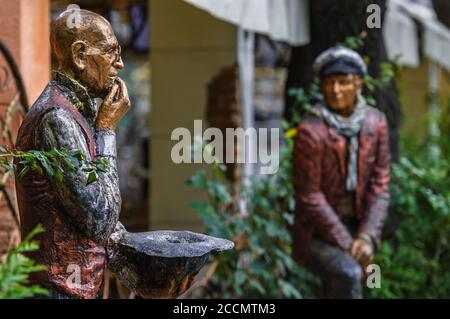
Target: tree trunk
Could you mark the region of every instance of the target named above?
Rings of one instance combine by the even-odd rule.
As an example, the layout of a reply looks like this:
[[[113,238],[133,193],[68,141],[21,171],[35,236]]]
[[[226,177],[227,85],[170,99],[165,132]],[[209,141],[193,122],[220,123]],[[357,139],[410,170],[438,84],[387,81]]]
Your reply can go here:
[[[363,56],[369,56],[369,74],[376,78],[380,71],[380,63],[386,61],[387,57],[382,35],[382,29],[368,29],[366,22],[370,13],[366,12],[368,4],[379,4],[383,17],[385,10],[385,0],[312,0],[310,4],[310,19],[311,41],[308,45],[293,48],[286,83],[286,102],[285,115],[288,120],[291,116],[294,99],[288,96],[287,91],[294,87],[308,88],[313,77],[312,66],[314,60],[320,52],[343,41],[346,37],[359,35],[362,31],[366,31],[367,35],[364,45],[359,51]],[[376,107],[385,113],[388,121],[390,137],[390,148],[393,161],[399,158],[399,130],[401,115],[401,109],[396,84],[393,80],[389,85],[374,92],[373,96],[377,103]]]

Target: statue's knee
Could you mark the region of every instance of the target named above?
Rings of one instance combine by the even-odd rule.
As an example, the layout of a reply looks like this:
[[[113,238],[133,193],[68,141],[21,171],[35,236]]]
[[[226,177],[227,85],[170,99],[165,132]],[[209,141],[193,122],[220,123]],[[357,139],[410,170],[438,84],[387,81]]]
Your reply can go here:
[[[356,263],[344,263],[339,269],[336,274],[339,278],[340,279],[347,282],[356,283],[360,283],[363,277],[363,273],[361,267]]]

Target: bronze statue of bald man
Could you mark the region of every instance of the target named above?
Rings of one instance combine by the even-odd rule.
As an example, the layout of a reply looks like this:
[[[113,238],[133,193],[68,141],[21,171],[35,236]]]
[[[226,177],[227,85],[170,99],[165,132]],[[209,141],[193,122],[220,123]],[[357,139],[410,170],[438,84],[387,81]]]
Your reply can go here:
[[[52,298],[95,298],[102,284],[104,271],[107,266],[124,285],[137,295],[146,298],[174,298],[182,294],[192,285],[195,276],[208,260],[209,253],[232,249],[233,243],[227,240],[187,231],[156,231],[140,233],[128,233],[119,220],[121,202],[116,161],[116,142],[115,131],[118,123],[131,107],[125,82],[118,77],[118,70],[124,67],[120,47],[108,21],[96,14],[85,10],[63,12],[52,24],[51,31],[52,50],[57,61],[57,69],[54,73],[54,80],[49,83],[26,116],[19,130],[16,148],[22,151],[55,149],[68,152],[84,152],[86,159],[79,170],[62,160],[63,179],[42,174],[37,170],[32,170],[15,183],[21,219],[21,230],[23,237],[39,224],[43,225],[46,231],[39,236],[40,248],[29,255],[38,263],[48,267],[45,271],[34,273],[31,282],[49,288]],[[108,162],[108,171],[98,172],[98,180],[88,183],[89,176],[84,169],[92,160],[102,160]],[[16,160],[17,172],[22,172],[23,164]],[[98,107],[94,98],[102,98],[102,103]],[[71,20],[73,14],[78,14],[75,25]]]
[[[69,167],[64,167],[63,181],[33,172],[28,173],[24,178],[17,180],[16,187],[21,220],[21,230],[23,235],[27,234],[39,223],[45,227],[45,232],[39,236],[40,249],[31,255],[39,264],[47,265],[47,270],[33,276],[31,281],[50,289],[53,298],[95,298],[101,286],[107,261],[106,248],[110,237],[118,223],[121,203],[116,162],[116,151],[115,130],[119,121],[131,107],[125,82],[118,77],[118,71],[124,67],[119,44],[108,21],[99,15],[85,10],[79,10],[79,25],[73,26],[67,22],[73,12],[65,11],[51,24],[51,45],[58,67],[54,74],[54,80],[49,83],[26,116],[20,128],[16,144],[17,149],[24,151],[56,149],[70,151],[83,150],[87,160],[104,159],[109,163],[108,172],[99,174],[97,182],[88,184],[86,173],[81,170],[74,173]],[[94,98],[103,98],[102,104],[97,106]]]

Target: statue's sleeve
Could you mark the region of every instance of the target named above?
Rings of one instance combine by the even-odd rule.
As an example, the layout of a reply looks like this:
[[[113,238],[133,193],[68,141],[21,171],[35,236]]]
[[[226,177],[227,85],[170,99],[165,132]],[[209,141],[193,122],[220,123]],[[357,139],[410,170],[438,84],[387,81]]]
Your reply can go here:
[[[87,180],[87,173],[83,171],[83,167],[75,172],[71,171],[68,166],[63,165],[63,180],[59,181],[54,178],[50,178],[53,187],[63,208],[63,212],[72,224],[91,239],[100,242],[105,242],[113,231],[119,216],[121,205],[121,200],[116,162],[116,146],[115,133],[111,131],[96,131],[95,136],[97,151],[97,159],[106,159],[109,165],[106,173],[98,172],[98,180],[88,185]],[[87,142],[79,125],[65,110],[58,109],[48,112],[43,116],[37,129],[36,142],[40,149],[47,150],[54,148],[71,152],[79,150],[83,151],[87,160],[93,160],[88,150]]]
[[[332,244],[336,245],[344,250],[348,250],[352,242],[352,238],[350,234],[339,218],[334,210],[328,202],[320,187],[321,181],[321,165],[324,152],[324,145],[316,131],[315,125],[304,120],[299,126],[294,146],[294,183],[296,194],[296,202],[298,207],[296,213],[304,216],[296,216],[308,221],[313,224],[314,228],[320,237]]]
[[[375,246],[379,246],[382,228],[387,215],[389,200],[390,159],[389,150],[389,141],[387,124],[386,119],[384,114],[380,112],[380,118],[377,135],[378,135],[378,139],[376,151],[376,158],[373,166],[366,197],[367,199],[367,209],[361,222],[358,231],[361,234],[366,234],[370,236]]]

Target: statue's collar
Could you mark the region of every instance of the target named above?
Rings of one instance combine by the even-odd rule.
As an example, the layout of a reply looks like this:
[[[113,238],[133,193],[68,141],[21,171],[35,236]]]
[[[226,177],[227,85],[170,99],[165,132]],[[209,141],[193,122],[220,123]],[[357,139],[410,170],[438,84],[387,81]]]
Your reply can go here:
[[[67,93],[70,100],[81,113],[90,119],[94,119],[96,116],[96,110],[95,103],[88,93],[86,87],[76,80],[60,71],[53,71],[54,81]]]

